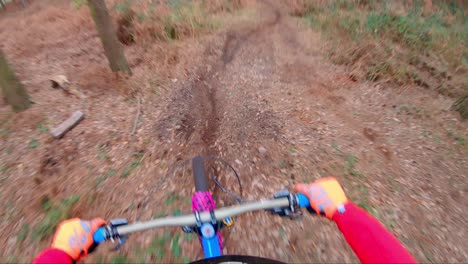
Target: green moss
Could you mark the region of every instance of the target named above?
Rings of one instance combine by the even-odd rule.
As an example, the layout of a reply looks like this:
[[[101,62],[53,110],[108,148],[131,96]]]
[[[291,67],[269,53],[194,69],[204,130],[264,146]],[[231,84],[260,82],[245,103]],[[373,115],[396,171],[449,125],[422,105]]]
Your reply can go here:
[[[46,214],[38,225],[34,229],[32,233],[32,239],[37,241],[38,240],[42,240],[51,235],[54,231],[58,224],[65,219],[69,218],[74,205],[79,201],[80,197],[78,196],[72,196],[69,198],[65,199],[58,203],[54,203],[47,198],[44,198],[41,202],[42,208],[46,213]]]

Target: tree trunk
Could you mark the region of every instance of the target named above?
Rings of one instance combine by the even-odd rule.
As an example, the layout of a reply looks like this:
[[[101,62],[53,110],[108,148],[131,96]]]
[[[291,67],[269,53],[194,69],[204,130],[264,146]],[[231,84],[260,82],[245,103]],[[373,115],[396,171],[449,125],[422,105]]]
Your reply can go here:
[[[16,76],[13,71],[9,66],[4,53],[0,49],[0,86],[6,101],[12,107],[15,112],[19,112],[27,109],[30,107],[31,103],[30,99],[25,89]]]
[[[124,54],[123,49],[117,38],[109,13],[104,0],[87,0],[91,15],[94,21],[102,43],[104,48],[105,54],[108,60],[111,70],[114,72],[122,71],[130,75],[132,74]]]
[[[468,119],[468,92],[453,104],[452,109],[458,111],[463,119]]]

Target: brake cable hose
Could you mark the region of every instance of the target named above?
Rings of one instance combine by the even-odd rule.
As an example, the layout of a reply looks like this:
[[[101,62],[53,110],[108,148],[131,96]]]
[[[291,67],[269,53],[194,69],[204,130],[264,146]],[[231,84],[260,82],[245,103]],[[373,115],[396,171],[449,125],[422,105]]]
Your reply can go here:
[[[243,190],[242,185],[239,174],[237,172],[230,163],[229,163],[225,160],[221,158],[210,156],[203,159],[206,159],[204,160],[218,161],[222,163],[231,169],[236,177],[237,181],[239,185],[239,189],[240,195],[236,195],[236,194],[223,187],[219,181],[213,176],[215,175],[210,175],[210,177],[214,182],[217,187],[224,193],[228,194],[234,200],[239,203],[243,203],[244,201],[242,195],[243,197]],[[213,171],[217,171],[213,164],[211,167]]]

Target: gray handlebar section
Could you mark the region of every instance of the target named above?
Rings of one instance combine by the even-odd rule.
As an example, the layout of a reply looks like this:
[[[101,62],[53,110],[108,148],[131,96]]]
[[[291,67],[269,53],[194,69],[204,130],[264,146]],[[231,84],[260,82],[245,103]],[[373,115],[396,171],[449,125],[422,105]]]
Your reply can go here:
[[[192,226],[198,224],[194,214],[190,215],[174,216],[156,219],[145,222],[140,222],[116,227],[118,234],[122,236],[137,232],[161,227],[180,226]],[[278,199],[264,200],[228,207],[222,208],[214,211],[215,218],[220,221],[228,217],[232,217],[249,212],[261,210],[265,210],[282,207],[288,207],[290,203],[287,197]],[[207,222],[211,221],[211,214],[208,212],[200,213],[200,220],[203,222]]]

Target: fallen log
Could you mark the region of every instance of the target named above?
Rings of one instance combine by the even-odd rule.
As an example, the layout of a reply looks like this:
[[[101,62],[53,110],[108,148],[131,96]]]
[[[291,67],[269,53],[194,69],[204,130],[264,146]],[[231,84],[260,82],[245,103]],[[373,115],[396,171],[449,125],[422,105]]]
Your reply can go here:
[[[66,120],[56,127],[51,130],[51,133],[54,138],[60,138],[64,135],[74,127],[84,118],[84,114],[80,111],[76,111]]]

